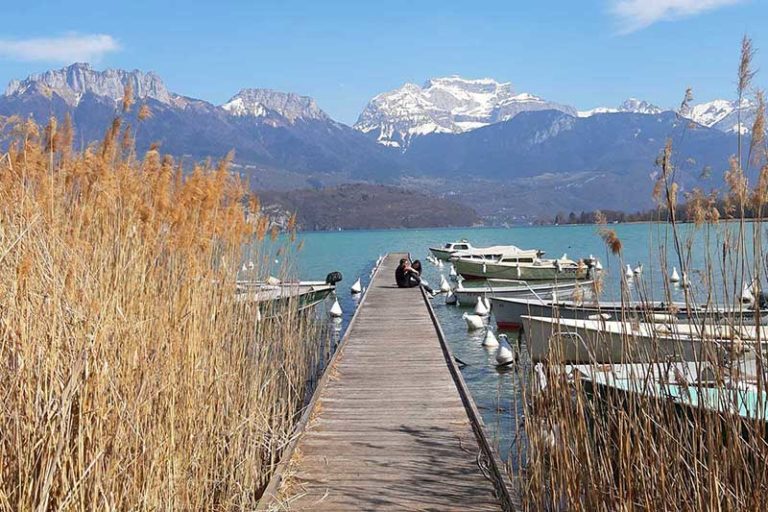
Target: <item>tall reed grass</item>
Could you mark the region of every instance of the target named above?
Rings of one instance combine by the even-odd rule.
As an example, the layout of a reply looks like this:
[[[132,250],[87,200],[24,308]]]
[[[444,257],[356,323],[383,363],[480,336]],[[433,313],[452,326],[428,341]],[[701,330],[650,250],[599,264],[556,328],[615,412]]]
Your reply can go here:
[[[154,146],[142,156],[135,154],[133,133],[142,126],[128,127],[119,111],[102,141],[75,153],[72,148],[72,122],[53,119],[42,129],[33,122],[10,118],[0,125],[9,149],[0,156],[0,485],[0,510],[225,510],[254,508],[302,405],[316,363],[318,333],[315,324],[292,303],[272,319],[257,321],[256,304],[235,300],[235,280],[245,245],[254,242],[252,259],[259,261],[258,248],[270,228],[244,184],[229,172],[229,157],[216,164],[195,165],[189,172]],[[130,90],[126,90],[123,113],[135,104]],[[266,277],[267,268],[258,266],[250,272],[252,278]],[[140,106],[138,123],[152,114],[146,106]]]
[[[765,401],[766,379],[759,299],[744,307],[756,313],[754,336],[743,338],[745,319],[738,313],[726,315],[715,323],[724,328],[718,344],[703,332],[711,320],[693,317],[694,339],[707,348],[696,362],[699,371],[709,367],[707,381],[688,381],[682,374],[657,382],[640,379],[640,392],[628,392],[596,386],[557,364],[561,336],[555,332],[551,362],[522,383],[521,408],[526,412],[520,423],[514,459],[520,470],[521,495],[528,510],[764,510],[768,504],[768,441],[764,408],[746,418],[732,413],[749,390]],[[671,303],[675,293],[668,279],[672,260],[691,284],[679,290],[687,306],[699,305],[711,309],[720,304],[740,304],[744,287],[752,285],[755,296],[762,290],[768,256],[763,238],[763,214],[768,196],[768,152],[765,141],[763,92],[752,89],[754,48],[749,38],[743,38],[737,78],[738,122],[743,123],[743,101],[751,94],[758,109],[747,145],[740,129],[735,151],[725,175],[726,190],[722,193],[692,190],[685,193],[686,219],[676,218],[680,191],[675,149],[684,140],[668,140],[659,157],[655,196],[669,223],[651,237],[656,245],[662,286],[661,290],[638,278],[634,284],[622,276],[622,318],[629,326],[621,337],[626,351],[636,347],[642,314],[629,310],[630,299],[649,307],[653,298]],[[721,391],[720,410],[702,405],[682,406],[666,398],[672,386],[680,386],[690,398],[712,384]],[[602,225],[599,231],[619,269],[623,269],[622,244],[615,232]],[[661,333],[653,340],[648,359],[667,364],[667,358],[658,355],[666,341]],[[725,201],[728,219],[721,219],[717,204]],[[759,212],[753,221],[745,220],[746,209]],[[680,110],[685,110],[693,97],[689,89]],[[745,361],[754,365],[751,376],[744,375]],[[607,367],[592,360],[591,368],[604,371]],[[749,175],[756,176],[754,187],[749,185]],[[659,385],[660,393],[644,392]],[[681,221],[691,222],[690,227],[681,228]],[[664,327],[674,332],[675,324]]]

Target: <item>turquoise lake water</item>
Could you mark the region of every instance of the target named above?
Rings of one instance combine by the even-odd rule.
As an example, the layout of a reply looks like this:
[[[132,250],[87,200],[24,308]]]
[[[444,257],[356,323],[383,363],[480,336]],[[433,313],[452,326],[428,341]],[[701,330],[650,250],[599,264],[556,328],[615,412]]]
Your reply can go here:
[[[301,279],[324,279],[327,273],[336,270],[343,272],[344,279],[337,287],[337,293],[344,312],[344,328],[354,312],[356,301],[349,291],[351,285],[359,276],[366,287],[373,266],[379,256],[391,251],[409,251],[414,259],[421,259],[424,264],[424,276],[435,288],[439,285],[441,273],[448,277],[449,266],[439,268],[426,262],[429,247],[464,238],[476,246],[511,244],[524,248],[536,248],[546,251],[547,257],[558,257],[565,253],[572,259],[593,255],[600,259],[604,267],[605,298],[618,298],[623,268],[617,256],[609,255],[596,227],[592,225],[578,226],[391,230],[299,233],[297,241],[304,245],[294,256],[295,272]],[[461,371],[483,416],[489,436],[494,440],[501,454],[506,457],[515,441],[516,424],[521,420],[519,404],[520,383],[530,369],[524,364],[516,369],[500,372],[495,367],[494,353],[481,346],[482,331],[478,334],[468,333],[461,315],[464,310],[445,304],[441,296],[432,302],[455,357],[469,364]],[[624,263],[645,266],[641,278],[633,280],[635,288],[641,288],[658,299],[663,299],[666,279],[661,270],[660,247],[665,239],[671,247],[670,231],[666,224],[625,224],[611,226],[622,242]],[[693,237],[691,270],[703,265],[704,235]],[[682,300],[680,288],[671,287],[672,298]],[[670,270],[678,261],[671,251],[667,259]],[[710,244],[715,254],[719,247],[714,236]],[[681,226],[683,236],[690,232],[691,226]],[[693,289],[697,287],[697,277],[692,275]]]

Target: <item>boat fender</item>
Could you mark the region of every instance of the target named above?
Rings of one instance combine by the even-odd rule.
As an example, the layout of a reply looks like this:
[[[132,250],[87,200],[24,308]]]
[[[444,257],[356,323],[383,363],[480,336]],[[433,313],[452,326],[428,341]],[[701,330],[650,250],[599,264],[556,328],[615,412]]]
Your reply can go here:
[[[343,277],[341,272],[335,271],[328,274],[327,275],[325,280],[326,284],[334,285],[339,282],[342,281]]]
[[[657,323],[668,324],[677,323],[677,316],[669,314],[657,313],[650,315],[649,320],[653,323]]]

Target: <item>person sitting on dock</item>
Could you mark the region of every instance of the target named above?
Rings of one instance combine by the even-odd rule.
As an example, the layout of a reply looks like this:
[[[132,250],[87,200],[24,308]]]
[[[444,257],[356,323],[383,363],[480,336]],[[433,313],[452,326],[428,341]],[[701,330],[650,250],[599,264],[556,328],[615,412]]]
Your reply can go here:
[[[421,279],[419,270],[413,267],[406,258],[402,258],[396,270],[395,275],[397,286],[401,288],[409,288],[418,286],[422,286],[432,297],[436,293]]]

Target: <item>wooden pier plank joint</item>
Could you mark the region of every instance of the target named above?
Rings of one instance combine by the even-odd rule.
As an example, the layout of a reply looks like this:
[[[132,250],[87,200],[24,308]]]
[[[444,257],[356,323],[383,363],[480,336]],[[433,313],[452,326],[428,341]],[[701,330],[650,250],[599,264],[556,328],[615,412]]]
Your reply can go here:
[[[394,271],[403,253],[389,253],[377,270],[329,370],[320,385],[305,417],[302,431],[285,455],[262,499],[258,510],[344,511],[377,510],[493,511],[513,509],[505,481],[492,454],[478,424],[477,412],[452,362],[437,321],[423,293],[418,289],[398,289],[394,282]]]

